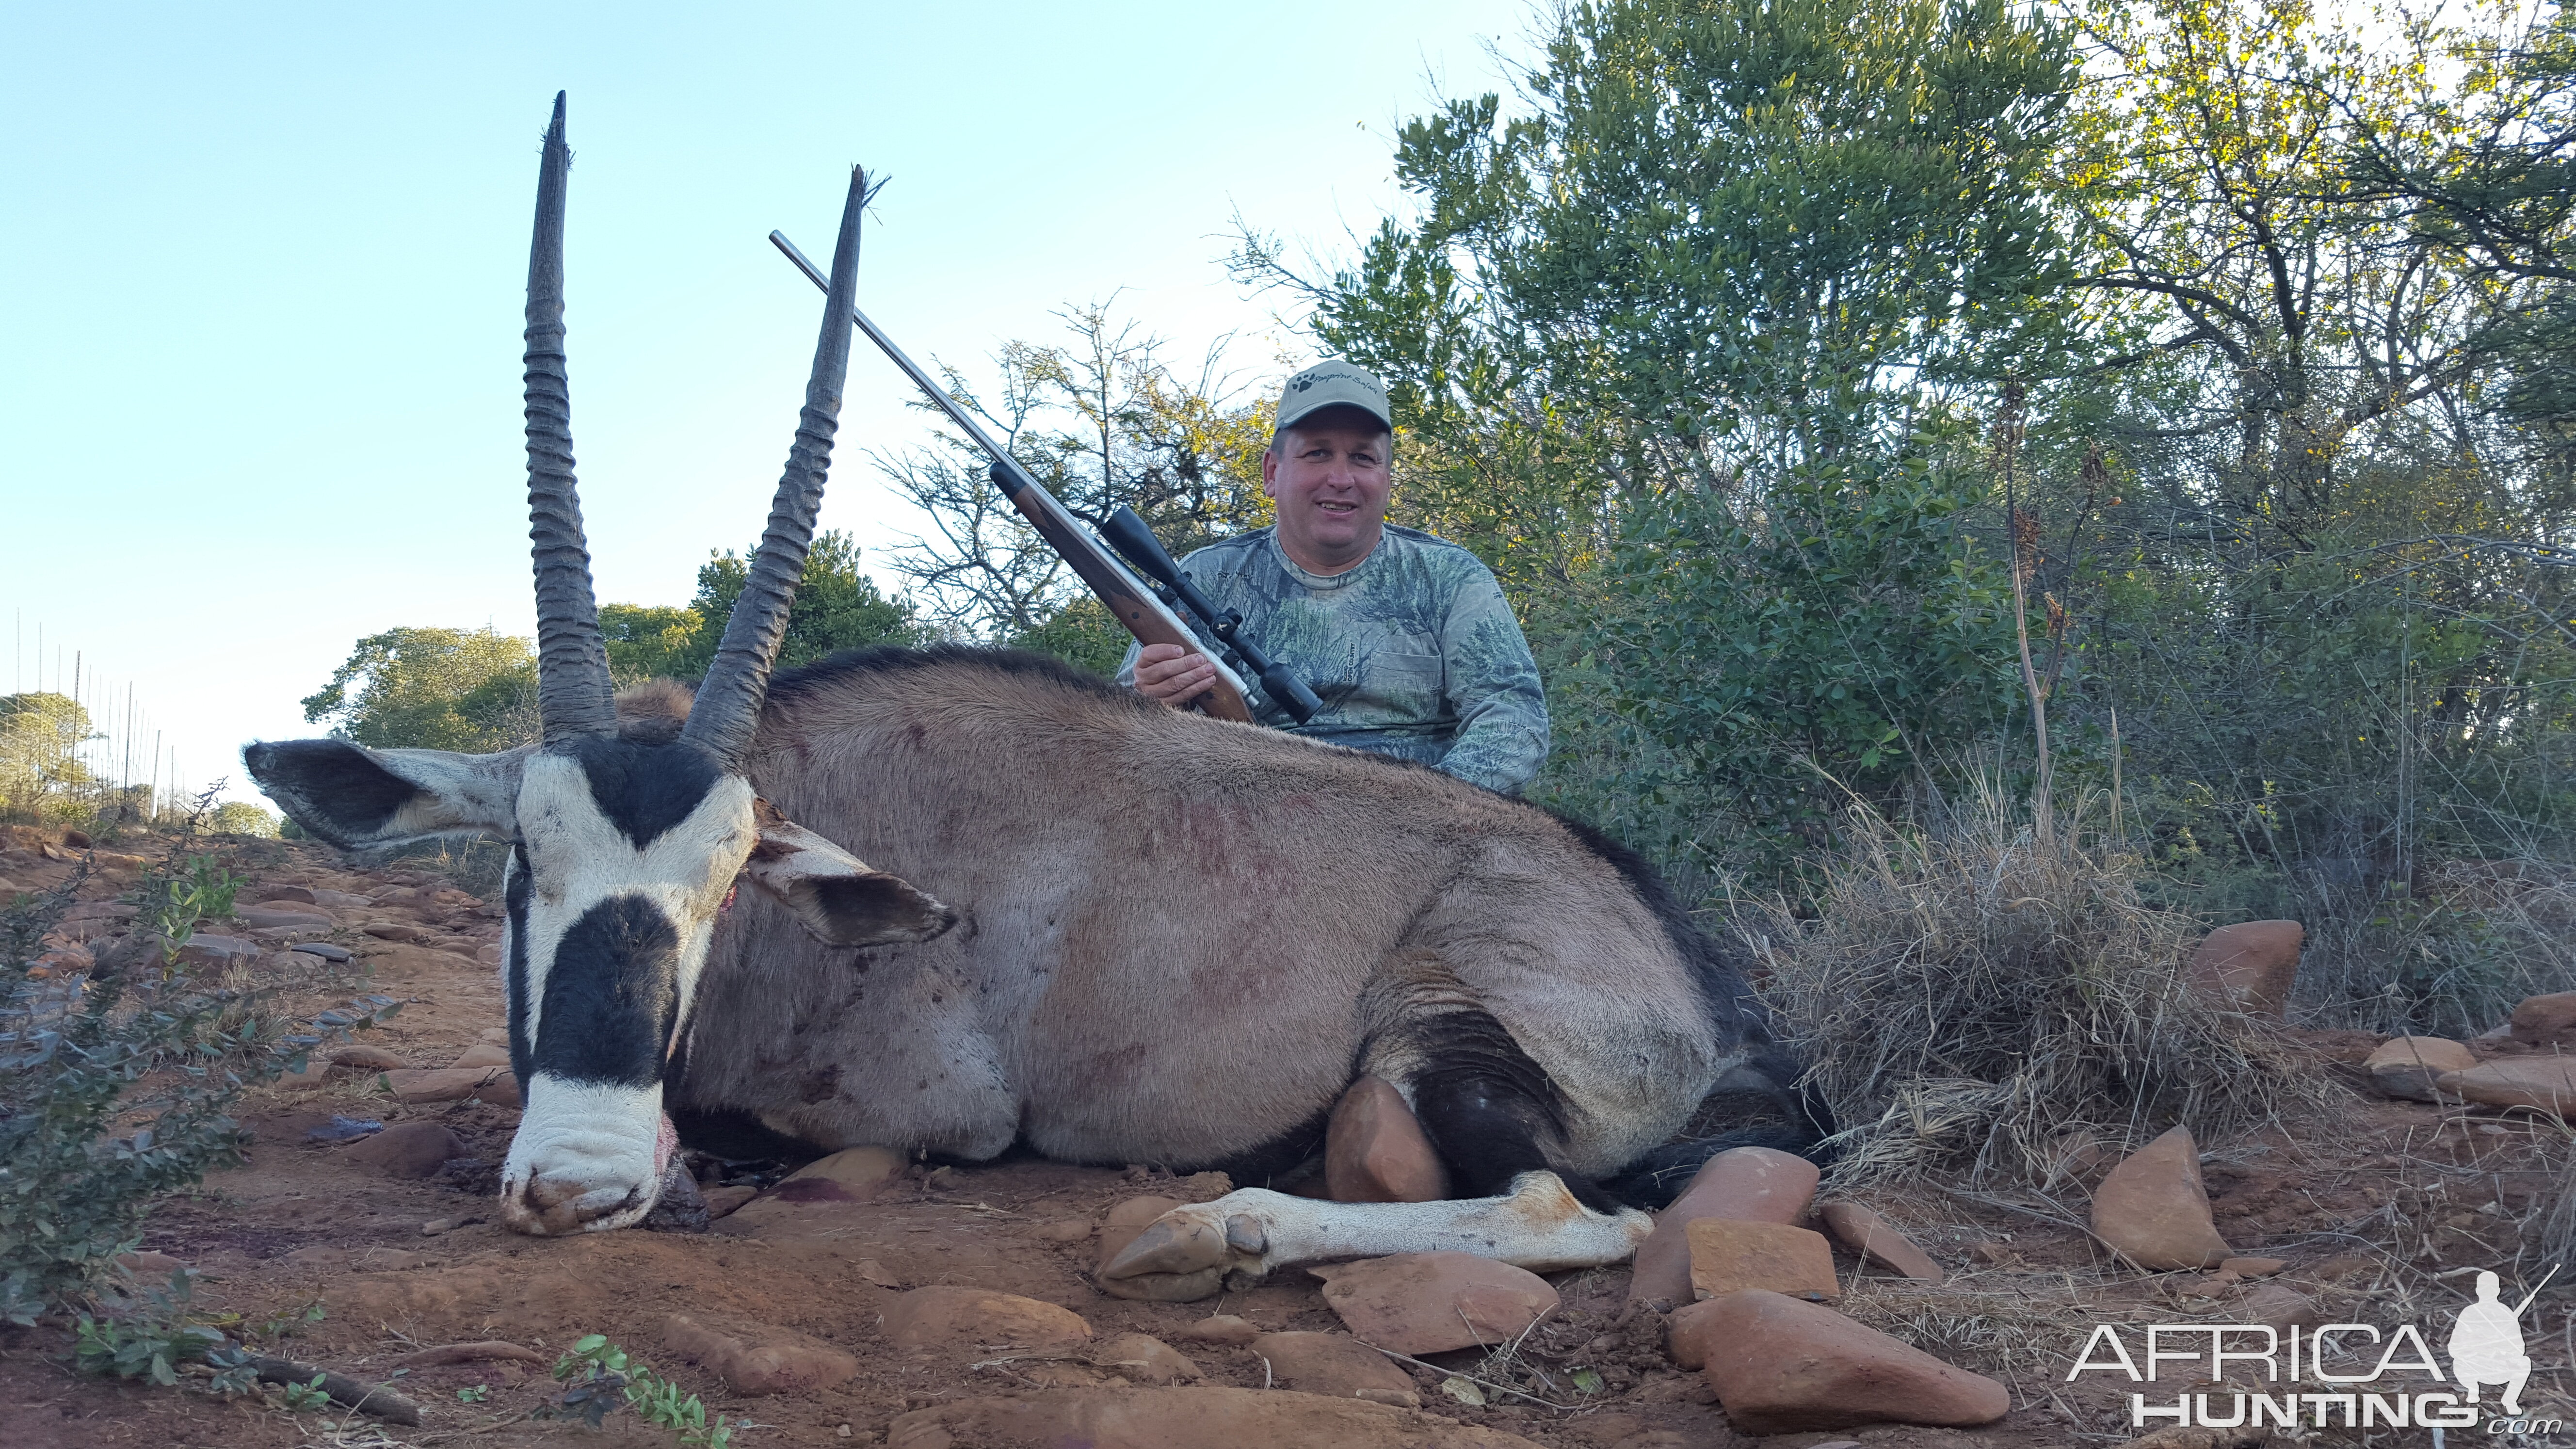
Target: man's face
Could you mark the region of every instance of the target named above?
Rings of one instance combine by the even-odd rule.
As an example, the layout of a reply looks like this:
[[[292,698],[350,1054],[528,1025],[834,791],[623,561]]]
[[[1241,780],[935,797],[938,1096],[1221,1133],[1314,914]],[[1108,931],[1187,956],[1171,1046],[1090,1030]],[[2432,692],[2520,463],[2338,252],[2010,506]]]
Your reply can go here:
[[[1263,457],[1264,491],[1276,503],[1278,540],[1291,559],[1311,572],[1340,573],[1365,559],[1379,541],[1391,491],[1390,438],[1378,421],[1357,409],[1334,408],[1284,431],[1277,448]]]

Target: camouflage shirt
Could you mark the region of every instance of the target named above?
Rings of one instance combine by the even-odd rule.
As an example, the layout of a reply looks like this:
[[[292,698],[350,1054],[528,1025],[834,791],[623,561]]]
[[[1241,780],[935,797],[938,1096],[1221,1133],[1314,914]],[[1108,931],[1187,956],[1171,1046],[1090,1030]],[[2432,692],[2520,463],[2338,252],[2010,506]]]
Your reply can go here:
[[[1379,545],[1358,566],[1332,577],[1310,573],[1289,560],[1267,528],[1234,536],[1192,553],[1182,565],[1219,607],[1242,613],[1244,633],[1311,685],[1324,707],[1307,723],[1297,724],[1248,678],[1249,704],[1257,722],[1304,736],[1423,763],[1489,789],[1515,794],[1534,777],[1548,752],[1549,726],[1541,683],[1532,655],[1492,573],[1468,550],[1417,530],[1387,524]],[[1140,646],[1131,643],[1117,678],[1130,686]],[[1224,657],[1202,636],[1202,649],[1212,658]]]

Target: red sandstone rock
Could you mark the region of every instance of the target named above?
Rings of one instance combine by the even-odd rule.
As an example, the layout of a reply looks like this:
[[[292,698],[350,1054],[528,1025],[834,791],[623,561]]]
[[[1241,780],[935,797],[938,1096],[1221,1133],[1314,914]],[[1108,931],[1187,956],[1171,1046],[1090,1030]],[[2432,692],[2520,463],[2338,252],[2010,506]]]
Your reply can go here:
[[[1855,1203],[1838,1202],[1824,1205],[1818,1212],[1832,1236],[1856,1254],[1915,1280],[1936,1283],[1945,1281],[1946,1274],[1928,1255],[1872,1210]]]
[[[1830,1247],[1823,1235],[1790,1225],[1705,1217],[1687,1225],[1693,1293],[1700,1298],[1722,1297],[1746,1289],[1763,1289],[1813,1301],[1830,1301],[1841,1296]]]
[[[1354,1397],[1364,1390],[1376,1390],[1389,1395],[1410,1395],[1416,1391],[1410,1377],[1382,1354],[1346,1334],[1316,1332],[1283,1332],[1263,1335],[1250,1342],[1251,1351],[1268,1365],[1274,1386],[1334,1397]],[[1372,1402],[1389,1402],[1388,1398],[1373,1398]]]
[[[2576,1044],[2576,992],[2543,994],[2527,998],[2515,1007],[2507,1027],[2512,1040],[2534,1045]]]
[[[2188,979],[2230,1006],[2252,1013],[2280,1018],[2289,1000],[2304,939],[2304,927],[2297,921],[2271,920],[2239,923],[2214,930],[2198,946],[2187,971]]]
[[[1956,1367],[1821,1306],[1754,1289],[1702,1304],[1693,1324],[1704,1371],[1732,1422],[1746,1433],[1767,1435],[1895,1422],[1961,1427],[1992,1422],[2010,1410],[2010,1395],[2002,1384]]]
[[[1161,1385],[1197,1380],[1203,1375],[1194,1362],[1157,1338],[1133,1332],[1116,1335],[1098,1345],[1088,1354],[1088,1363],[1135,1383]]]
[[[351,1160],[367,1164],[394,1178],[421,1179],[433,1176],[444,1161],[470,1155],[465,1144],[452,1130],[431,1121],[398,1122],[341,1150]]]
[[[2437,1100],[2436,1082],[2443,1074],[2475,1068],[2478,1060],[2465,1045],[2448,1039],[2425,1036],[2398,1036],[2378,1046],[2363,1063],[2378,1087],[2391,1096],[2422,1101]]]
[[[993,1290],[951,1286],[917,1288],[900,1296],[884,1311],[883,1334],[898,1350],[949,1355],[979,1353],[987,1349],[1066,1350],[1080,1347],[1092,1337],[1090,1327],[1080,1316],[1060,1306]]]
[[[1448,1174],[1407,1103],[1393,1086],[1374,1076],[1363,1076],[1342,1096],[1329,1121],[1326,1150],[1326,1184],[1329,1197],[1342,1202],[1424,1202],[1445,1199],[1449,1194]]]
[[[2576,1116],[2576,1058],[2551,1055],[2498,1059],[2464,1070],[2446,1073],[2435,1081],[2440,1094],[2490,1106],[2531,1108],[2564,1116]]]
[[[1629,1302],[1661,1300],[1680,1305],[1692,1299],[1687,1223],[1703,1217],[1790,1224],[1802,1217],[1813,1197],[1820,1176],[1815,1164],[1791,1154],[1767,1148],[1735,1148],[1711,1157],[1672,1204],[1657,1216],[1656,1226],[1633,1260]]]
[[[2103,1241],[2139,1267],[2153,1271],[2214,1266],[2232,1254],[2215,1229],[2198,1162],[2197,1146],[2187,1129],[2177,1126],[2119,1163],[2096,1190],[2092,1206],[2093,1230]]]
[[[733,1393],[748,1397],[785,1392],[805,1392],[834,1386],[855,1374],[859,1363],[853,1355],[790,1330],[762,1325],[736,1325],[720,1328],[698,1322],[688,1314],[673,1314],[666,1320],[662,1339],[670,1352],[698,1363],[717,1375]]]
[[[1557,1292],[1540,1277],[1518,1267],[1464,1253],[1444,1251],[1398,1255],[1310,1269],[1326,1281],[1322,1296],[1355,1335],[1370,1345],[1412,1355],[1505,1343],[1560,1305]]]

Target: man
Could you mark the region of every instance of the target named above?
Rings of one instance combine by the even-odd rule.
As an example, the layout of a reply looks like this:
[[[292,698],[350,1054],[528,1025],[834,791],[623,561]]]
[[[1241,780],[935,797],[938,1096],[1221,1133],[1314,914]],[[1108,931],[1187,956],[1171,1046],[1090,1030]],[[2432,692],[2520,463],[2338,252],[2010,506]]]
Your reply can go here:
[[[1325,707],[1298,725],[1252,683],[1248,702],[1257,721],[1308,737],[1416,761],[1496,791],[1516,794],[1534,777],[1548,752],[1549,728],[1540,679],[1527,645],[1492,573],[1469,551],[1425,533],[1384,523],[1391,490],[1392,413],[1377,378],[1346,361],[1327,361],[1297,374],[1285,386],[1272,445],[1262,460],[1264,491],[1275,502],[1277,522],[1193,552],[1182,564],[1218,606],[1242,613],[1245,633],[1312,686]],[[1179,708],[1214,682],[1213,646],[1201,653],[1175,645],[1131,646],[1118,677],[1142,693]]]

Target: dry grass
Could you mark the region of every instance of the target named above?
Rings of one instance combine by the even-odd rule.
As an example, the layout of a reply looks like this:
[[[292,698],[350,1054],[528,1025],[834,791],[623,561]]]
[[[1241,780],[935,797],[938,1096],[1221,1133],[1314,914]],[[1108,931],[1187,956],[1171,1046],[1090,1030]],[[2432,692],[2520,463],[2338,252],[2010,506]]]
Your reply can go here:
[[[1750,933],[1771,974],[1768,993],[1843,1127],[1834,1175],[1846,1186],[1940,1173],[1972,1183],[2050,1183],[2068,1170],[2068,1148],[2087,1139],[2120,1148],[2182,1123],[2204,1142],[2222,1140],[2291,1111],[2321,1111],[2332,1090],[2298,1050],[2262,1024],[2187,990],[2179,970],[2198,923],[2142,905],[2135,888],[2135,857],[2083,840],[2080,817],[2060,824],[2051,842],[2036,839],[2019,804],[1991,787],[1944,803],[1927,828],[1903,828],[1856,808],[1820,895],[1821,918],[1803,922],[1774,906]]]

